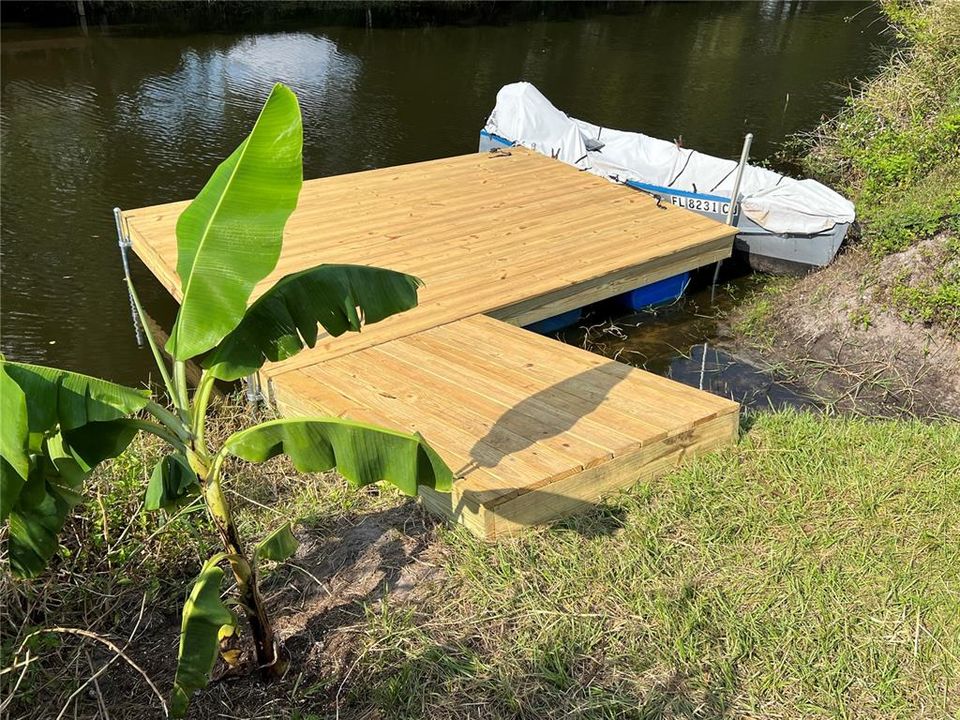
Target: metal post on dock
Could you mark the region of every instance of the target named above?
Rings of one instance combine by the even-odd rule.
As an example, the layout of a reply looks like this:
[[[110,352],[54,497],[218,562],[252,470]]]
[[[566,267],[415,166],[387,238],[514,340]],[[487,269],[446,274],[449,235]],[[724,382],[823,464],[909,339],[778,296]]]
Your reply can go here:
[[[120,208],[116,206],[113,210],[124,275],[129,284],[132,280],[129,258],[129,251],[131,244],[127,227]],[[257,372],[245,378],[246,398],[254,409],[263,398]],[[144,347],[144,332],[132,293],[128,284],[128,297],[130,304],[131,316],[137,343],[140,348]]]
[[[255,410],[258,406],[263,397],[261,390],[258,373],[254,372],[244,378],[245,393],[246,399],[251,408]]]
[[[733,225],[733,221],[741,183],[743,172],[746,166],[753,138],[753,133],[748,133],[745,137],[730,199],[730,203],[726,218],[726,224]],[[713,302],[716,286],[722,261],[722,259],[717,261],[713,278],[711,289],[711,302]]]
[[[130,290],[129,285],[132,281],[129,262],[128,253],[131,243],[129,239],[129,235],[124,228],[124,222],[121,209],[116,206],[113,210],[125,279],[128,282],[128,297],[130,305],[131,315],[138,347],[142,348],[144,344],[143,332],[133,296]]]

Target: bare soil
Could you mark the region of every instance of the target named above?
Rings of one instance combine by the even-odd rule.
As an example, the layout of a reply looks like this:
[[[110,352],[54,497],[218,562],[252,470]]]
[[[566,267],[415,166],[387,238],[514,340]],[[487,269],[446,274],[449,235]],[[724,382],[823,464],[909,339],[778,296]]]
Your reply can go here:
[[[379,717],[370,704],[351,696],[351,687],[368,679],[353,674],[364,641],[359,631],[365,614],[383,603],[393,609],[415,609],[436,593],[442,576],[434,519],[427,517],[416,502],[408,501],[399,506],[372,513],[337,518],[323,527],[299,527],[296,534],[301,543],[296,555],[262,582],[268,606],[272,609],[277,635],[291,661],[281,682],[261,683],[254,664],[252,642],[241,643],[239,663],[231,668],[218,659],[209,687],[192,698],[188,718],[335,717],[346,719]],[[148,690],[141,675],[104,645],[67,636],[63,642],[84,645],[82,666],[63,670],[87,678],[114,658],[109,670],[90,683],[74,701],[66,704],[64,717],[136,718],[140,720],[165,717],[158,698]],[[163,696],[168,698],[174,677],[179,630],[179,613],[130,606],[128,628],[139,618],[133,640],[127,644],[113,635],[107,635],[147,674]],[[49,704],[20,704],[15,702],[6,718],[48,718],[57,713]]]
[[[774,297],[765,321],[763,337],[752,338],[752,354],[759,355],[761,360],[810,388],[817,396],[841,410],[880,416],[960,416],[960,341],[956,328],[905,321],[891,301],[892,288],[898,283],[919,284],[934,277],[948,257],[944,247],[948,238],[942,234],[878,261],[858,247],[845,252],[831,266],[807,276]],[[734,325],[743,318],[733,317]]]

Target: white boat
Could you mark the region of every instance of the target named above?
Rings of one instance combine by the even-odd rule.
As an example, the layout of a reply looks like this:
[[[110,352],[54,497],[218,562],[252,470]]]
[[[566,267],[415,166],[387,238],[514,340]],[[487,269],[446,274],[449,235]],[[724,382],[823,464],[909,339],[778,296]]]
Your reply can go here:
[[[805,271],[829,264],[837,253],[856,214],[852,203],[831,189],[811,179],[797,180],[763,168],[747,165],[745,148],[742,173],[736,172],[741,163],[708,155],[635,132],[613,130],[573,118],[558,110],[531,83],[521,82],[505,85],[498,93],[496,105],[480,135],[480,152],[519,144],[592,173],[662,198],[673,204],[738,226],[735,248],[746,253],[753,268],[773,272]]]

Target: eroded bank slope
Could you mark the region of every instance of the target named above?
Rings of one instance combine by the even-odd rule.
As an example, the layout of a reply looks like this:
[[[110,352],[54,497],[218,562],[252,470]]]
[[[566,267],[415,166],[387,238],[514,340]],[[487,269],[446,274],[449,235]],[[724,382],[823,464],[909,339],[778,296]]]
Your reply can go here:
[[[860,233],[832,266],[793,283],[780,283],[768,288],[734,321],[765,359],[813,387],[818,394],[849,409],[871,413],[946,414],[960,416],[960,3],[950,0],[927,2],[885,2],[882,7],[903,44],[880,75],[848,98],[842,111],[804,140],[803,164],[807,172],[829,183],[854,200],[858,209]]]

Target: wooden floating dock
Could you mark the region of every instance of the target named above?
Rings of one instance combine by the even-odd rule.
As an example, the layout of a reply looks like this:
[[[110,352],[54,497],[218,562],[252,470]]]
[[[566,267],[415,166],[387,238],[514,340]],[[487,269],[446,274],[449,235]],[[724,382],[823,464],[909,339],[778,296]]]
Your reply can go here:
[[[255,297],[284,275],[322,263],[352,263],[386,267],[417,275],[425,281],[417,308],[340,338],[321,337],[315,348],[260,371],[271,402],[284,414],[335,414],[422,433],[458,476],[453,494],[422,493],[427,508],[463,523],[482,537],[494,538],[577,511],[610,492],[664,472],[684,457],[728,444],[736,437],[738,404],[517,328],[730,256],[734,229],[681,209],[659,204],[648,196],[523,149],[513,147],[507,154],[476,154],[307,181],[286,230],[282,256],[274,273],[256,288]],[[133,249],[177,299],[175,222],[186,202],[124,212]]]

